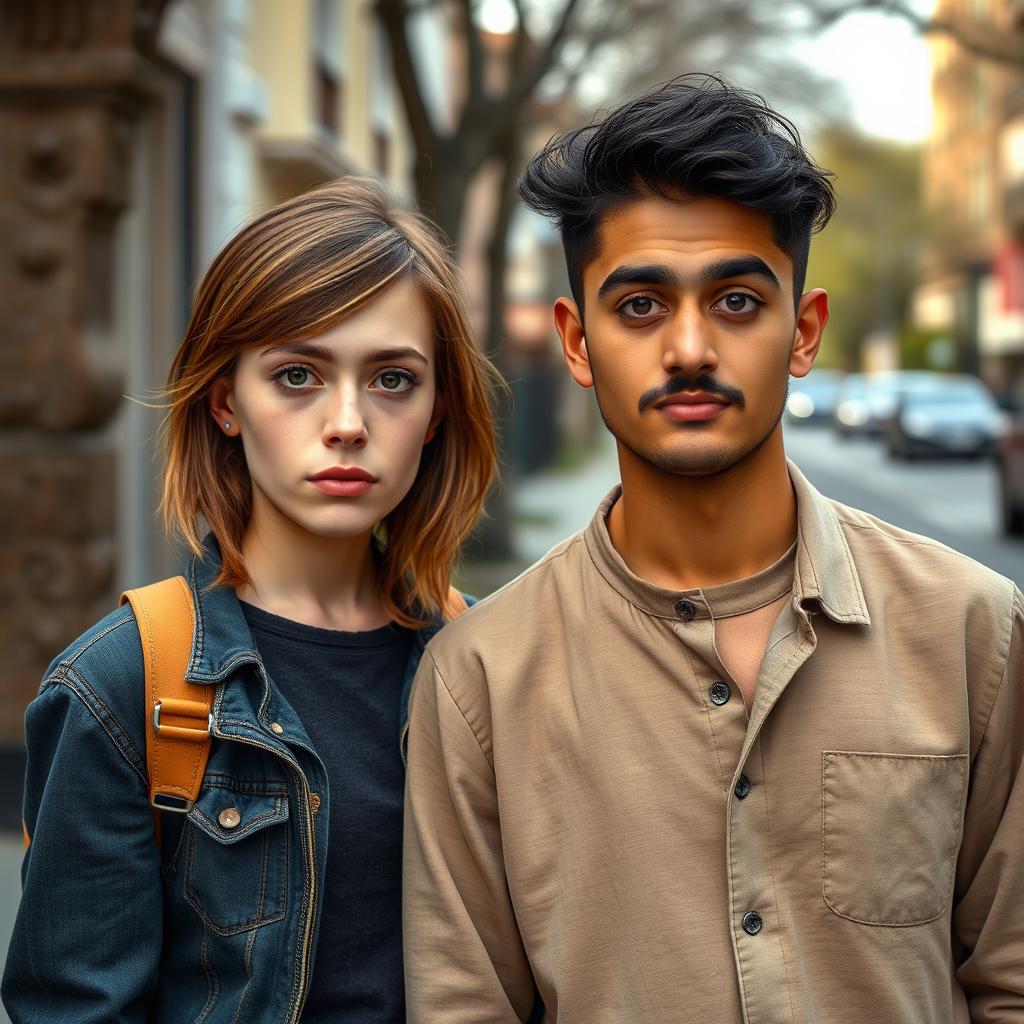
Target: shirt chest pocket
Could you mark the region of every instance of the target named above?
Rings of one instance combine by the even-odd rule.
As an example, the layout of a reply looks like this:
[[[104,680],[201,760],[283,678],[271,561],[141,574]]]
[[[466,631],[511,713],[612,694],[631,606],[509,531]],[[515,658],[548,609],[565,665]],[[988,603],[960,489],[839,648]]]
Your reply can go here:
[[[219,785],[205,788],[189,813],[185,833],[185,898],[193,909],[212,930],[224,936],[260,927],[283,919],[287,909],[289,872],[288,797],[286,790],[271,792],[247,792],[244,787],[232,788]]]
[[[824,751],[823,756],[823,791],[822,892],[825,903],[837,915],[863,924],[887,926],[912,926],[939,918],[950,906],[957,855],[961,836],[967,776],[967,754],[929,755]]]

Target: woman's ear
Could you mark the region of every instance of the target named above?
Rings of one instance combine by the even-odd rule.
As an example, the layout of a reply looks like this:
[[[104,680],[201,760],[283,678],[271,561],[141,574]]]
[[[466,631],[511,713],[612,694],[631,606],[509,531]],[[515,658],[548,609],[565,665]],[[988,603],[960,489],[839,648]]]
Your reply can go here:
[[[229,376],[222,376],[215,381],[211,388],[208,398],[208,407],[212,416],[218,427],[228,436],[235,437],[239,435],[240,430],[234,408],[233,379]]]
[[[587,389],[593,386],[593,377],[584,332],[583,323],[577,304],[567,297],[559,297],[555,303],[553,312],[555,325],[561,340],[564,357],[570,372],[576,382]]]
[[[432,414],[426,430],[423,442],[424,445],[433,440],[439,425],[443,419],[446,412],[447,405],[446,400],[439,391],[435,396],[434,404]]]

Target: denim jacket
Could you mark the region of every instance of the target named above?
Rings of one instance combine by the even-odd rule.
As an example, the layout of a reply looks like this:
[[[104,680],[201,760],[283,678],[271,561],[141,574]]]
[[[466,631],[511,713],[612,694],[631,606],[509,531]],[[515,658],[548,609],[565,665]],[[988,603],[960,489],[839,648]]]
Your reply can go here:
[[[187,573],[197,615],[187,678],[216,688],[210,756],[199,797],[186,815],[163,813],[159,849],[147,789],[143,660],[138,629],[129,605],[106,617],[54,661],[26,715],[27,761],[24,820],[31,842],[22,867],[23,892],[3,980],[2,998],[13,1024],[143,1022],[226,1024],[239,1021],[290,1024],[300,1018],[315,956],[328,833],[328,788],[326,771],[297,717],[269,677],[256,650],[233,588],[206,589],[219,572],[219,550],[211,540],[204,558],[193,560]],[[404,741],[410,687],[420,656],[436,626],[418,632],[406,673],[397,746]],[[242,822],[223,829],[217,816],[228,807],[238,810]]]

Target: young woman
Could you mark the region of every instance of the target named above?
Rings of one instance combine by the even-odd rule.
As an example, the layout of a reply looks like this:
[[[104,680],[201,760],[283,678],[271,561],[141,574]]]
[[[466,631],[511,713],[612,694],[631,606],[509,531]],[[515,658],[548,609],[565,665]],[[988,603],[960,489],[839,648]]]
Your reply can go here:
[[[411,679],[426,640],[463,604],[448,582],[453,559],[479,512],[496,463],[489,394],[494,372],[471,340],[452,267],[441,244],[420,218],[393,205],[375,183],[349,178],[287,202],[240,231],[213,263],[201,285],[186,336],[170,373],[163,511],[195,554],[187,574],[196,617],[187,677],[214,690],[210,755],[199,796],[185,814],[161,813],[158,841],[147,793],[145,678],[139,628],[128,605],[107,617],[55,660],[27,714],[26,851],[23,894],[3,982],[3,1002],[16,1022],[404,1022],[400,894],[404,727]]]

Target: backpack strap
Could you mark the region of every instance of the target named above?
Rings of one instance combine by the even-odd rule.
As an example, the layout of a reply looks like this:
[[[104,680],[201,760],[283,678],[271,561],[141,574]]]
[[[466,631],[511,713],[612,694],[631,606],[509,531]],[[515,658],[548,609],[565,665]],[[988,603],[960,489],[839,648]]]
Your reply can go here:
[[[184,577],[178,576],[144,587],[127,591],[121,596],[121,604],[130,603],[135,614],[143,649],[146,697],[146,747],[150,802],[159,841],[159,810],[187,813],[198,795],[211,747],[213,687],[188,682],[185,677],[190,658],[195,626],[195,613],[191,591]]]

